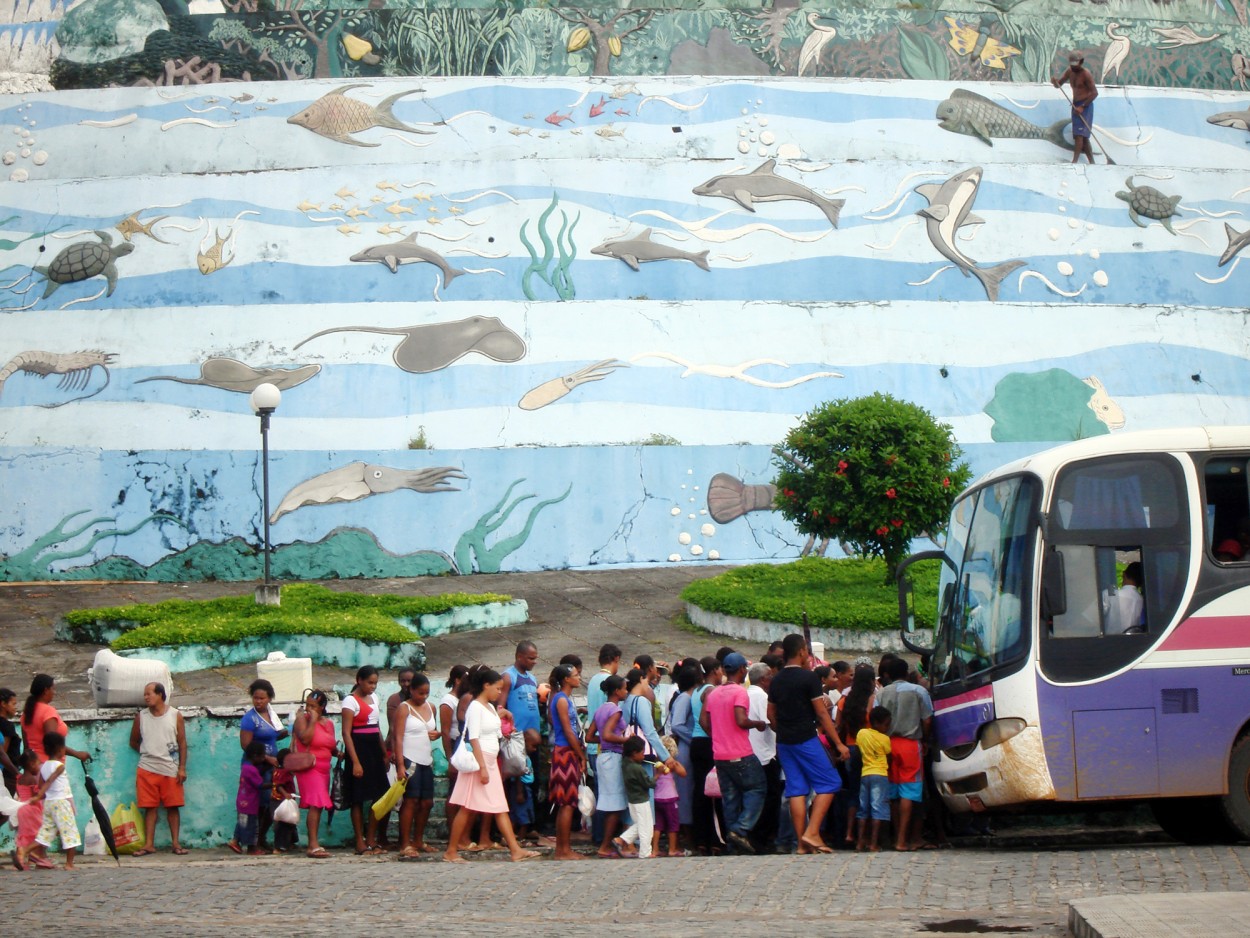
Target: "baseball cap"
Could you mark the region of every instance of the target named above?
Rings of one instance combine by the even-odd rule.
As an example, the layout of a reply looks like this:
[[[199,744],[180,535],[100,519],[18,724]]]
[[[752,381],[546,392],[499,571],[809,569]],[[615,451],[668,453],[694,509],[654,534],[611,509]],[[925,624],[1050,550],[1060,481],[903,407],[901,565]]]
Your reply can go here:
[[[748,662],[745,656],[738,652],[734,652],[726,656],[722,664],[723,668],[726,673],[735,673],[748,667]]]

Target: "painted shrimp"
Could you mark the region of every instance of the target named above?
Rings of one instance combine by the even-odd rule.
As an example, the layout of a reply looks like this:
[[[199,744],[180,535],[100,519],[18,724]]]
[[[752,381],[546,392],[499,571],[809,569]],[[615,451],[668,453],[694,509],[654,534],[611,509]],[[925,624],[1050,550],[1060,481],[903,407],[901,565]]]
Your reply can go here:
[[[98,350],[84,350],[72,353],[56,353],[39,350],[30,350],[17,354],[0,371],[0,394],[7,379],[19,372],[36,375],[43,378],[51,374],[62,375],[57,388],[83,391],[88,386],[92,370],[97,367],[103,370],[105,377],[104,384],[90,394],[55,404],[39,405],[48,408],[58,407],[74,401],[87,399],[98,394],[107,387],[111,378],[108,367],[117,358],[117,354]]]

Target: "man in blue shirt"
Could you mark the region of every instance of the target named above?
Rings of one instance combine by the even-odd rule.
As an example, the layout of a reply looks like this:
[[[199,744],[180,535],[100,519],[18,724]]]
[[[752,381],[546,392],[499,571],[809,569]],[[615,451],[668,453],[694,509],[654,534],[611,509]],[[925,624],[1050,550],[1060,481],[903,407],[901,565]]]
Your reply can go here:
[[[535,767],[535,776],[541,776],[539,748],[541,744],[541,718],[538,697],[538,684],[532,672],[538,661],[538,652],[534,642],[525,639],[516,646],[514,665],[507,668],[503,673],[503,685],[500,699],[512,716],[515,729],[524,734],[527,748]],[[514,806],[514,800],[520,786],[507,785],[505,791],[510,809]],[[533,798],[532,786],[524,786],[526,798]]]

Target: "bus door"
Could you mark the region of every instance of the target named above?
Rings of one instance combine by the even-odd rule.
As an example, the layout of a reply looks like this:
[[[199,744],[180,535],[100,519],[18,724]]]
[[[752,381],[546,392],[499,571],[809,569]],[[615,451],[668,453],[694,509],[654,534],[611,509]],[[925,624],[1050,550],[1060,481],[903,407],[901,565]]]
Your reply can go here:
[[[1190,549],[1190,532],[1184,472],[1176,459],[1165,454],[1137,454],[1093,459],[1068,465],[1057,476],[1045,526],[1044,583],[1059,584],[1059,596],[1041,621],[1039,706],[1048,762],[1060,799],[1112,798],[1151,795],[1160,792],[1157,672],[1130,669],[1154,645],[1175,616],[1185,591]]]

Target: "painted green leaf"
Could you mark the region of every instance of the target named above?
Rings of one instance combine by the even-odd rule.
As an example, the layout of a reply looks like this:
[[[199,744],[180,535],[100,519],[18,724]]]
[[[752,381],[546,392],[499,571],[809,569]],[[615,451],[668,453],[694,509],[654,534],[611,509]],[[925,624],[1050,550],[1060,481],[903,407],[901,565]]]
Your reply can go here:
[[[900,59],[903,70],[911,79],[928,80],[949,80],[950,75],[949,63],[941,46],[932,36],[920,31],[899,27]]]

